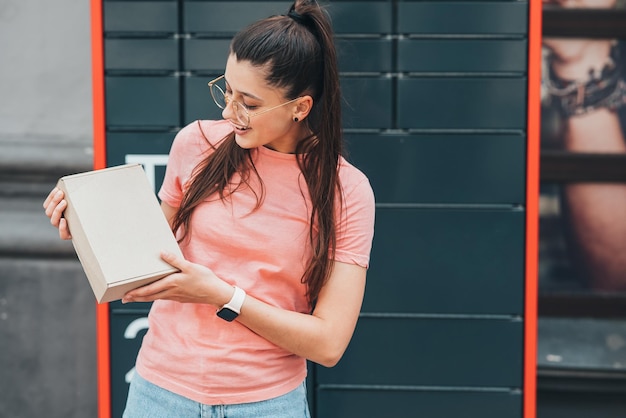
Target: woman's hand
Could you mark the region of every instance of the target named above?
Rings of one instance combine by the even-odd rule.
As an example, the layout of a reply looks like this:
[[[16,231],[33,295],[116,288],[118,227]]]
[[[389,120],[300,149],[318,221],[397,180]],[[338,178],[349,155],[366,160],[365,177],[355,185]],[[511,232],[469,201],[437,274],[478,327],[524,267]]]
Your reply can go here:
[[[50,223],[58,229],[60,238],[64,240],[68,240],[72,238],[66,220],[63,216],[63,212],[67,207],[67,202],[64,198],[64,192],[55,187],[48,195],[43,204],[46,216],[50,219]]]
[[[127,293],[122,300],[123,303],[132,302],[151,302],[159,299],[163,299],[186,303],[198,303],[209,304],[220,307],[229,302],[234,292],[233,287],[219,278],[209,268],[188,261],[180,257],[167,253],[162,253],[162,259],[181,271],[174,273],[152,283],[133,290]]]

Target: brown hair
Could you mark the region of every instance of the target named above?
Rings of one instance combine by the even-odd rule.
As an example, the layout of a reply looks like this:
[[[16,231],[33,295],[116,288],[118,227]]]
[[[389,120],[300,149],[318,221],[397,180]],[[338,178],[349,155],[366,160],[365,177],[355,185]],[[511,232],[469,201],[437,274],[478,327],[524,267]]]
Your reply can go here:
[[[273,16],[254,23],[235,35],[230,45],[230,53],[235,55],[238,61],[246,61],[255,66],[265,67],[267,84],[286,90],[286,98],[292,99],[308,93],[313,99],[313,106],[307,118],[303,122],[312,134],[299,142],[296,147],[297,162],[306,182],[312,205],[309,229],[309,238],[312,254],[301,280],[307,285],[307,298],[313,306],[322,287],[330,275],[334,256],[336,240],[336,208],[341,206],[341,187],[338,175],[338,162],[342,153],[341,100],[336,53],[333,41],[333,32],[327,13],[314,1],[296,1],[286,15]],[[239,148],[232,132],[216,146],[213,153],[200,163],[195,169],[192,181],[174,218],[173,230],[183,229],[182,240],[188,235],[191,216],[194,208],[209,196],[218,193],[221,199],[226,199],[229,181],[236,171],[241,177],[241,184],[248,184],[251,172],[258,176],[249,150]],[[264,195],[263,189],[257,192],[257,209],[261,204]]]

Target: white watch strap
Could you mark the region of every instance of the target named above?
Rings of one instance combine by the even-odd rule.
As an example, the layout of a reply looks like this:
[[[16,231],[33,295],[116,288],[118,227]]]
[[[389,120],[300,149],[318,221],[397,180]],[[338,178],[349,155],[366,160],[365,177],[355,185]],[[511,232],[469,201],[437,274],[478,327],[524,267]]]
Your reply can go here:
[[[222,307],[222,309],[227,308],[239,314],[244,301],[246,296],[246,294],[244,290],[236,286],[233,287],[235,291],[230,301]]]

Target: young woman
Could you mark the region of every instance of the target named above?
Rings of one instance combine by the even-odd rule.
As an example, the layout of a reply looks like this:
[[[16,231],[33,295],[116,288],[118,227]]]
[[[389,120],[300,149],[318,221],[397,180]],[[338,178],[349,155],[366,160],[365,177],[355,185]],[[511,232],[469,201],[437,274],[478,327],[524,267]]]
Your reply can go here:
[[[557,140],[551,146],[569,153],[626,154],[626,41],[613,39],[546,38],[543,43],[546,50],[546,86],[550,105],[558,109],[560,128]],[[572,182],[563,184],[560,202],[564,231],[573,277],[579,275],[581,282],[592,290],[602,292],[626,292],[626,218],[620,215],[626,212],[626,184],[618,182]],[[617,0],[544,0],[544,5],[552,7],[610,9],[618,7]]]
[[[223,121],[196,121],[179,131],[172,146],[164,182],[159,194],[164,212],[178,238],[185,260],[163,253],[163,259],[181,271],[124,295],[123,302],[154,302],[149,316],[149,327],[138,356],[135,376],[130,388],[125,417],[198,417],[203,416],[292,418],[309,416],[305,389],[306,359],[331,367],[340,360],[353,334],[362,302],[374,224],[374,197],[367,177],[343,159],[339,82],[332,30],[326,14],[315,1],[297,1],[286,15],[270,17],[251,25],[233,37],[224,75],[209,83],[212,98],[223,111]],[[53,190],[43,206],[64,240],[71,237],[62,214],[67,205],[61,192]]]

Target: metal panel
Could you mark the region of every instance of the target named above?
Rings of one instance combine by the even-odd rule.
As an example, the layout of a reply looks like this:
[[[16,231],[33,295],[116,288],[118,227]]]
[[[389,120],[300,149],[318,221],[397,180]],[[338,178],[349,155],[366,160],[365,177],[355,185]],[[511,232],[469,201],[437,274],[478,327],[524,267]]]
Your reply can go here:
[[[137,354],[144,336],[148,327],[147,318],[148,311],[130,310],[123,311],[117,310],[112,310],[110,318],[110,328],[111,350],[110,354],[111,368],[111,417],[121,417],[126,401],[131,376],[134,372],[134,367]]]
[[[178,41],[174,39],[105,39],[105,66],[107,70],[168,70],[173,71],[178,69]]]
[[[177,77],[122,77],[110,76],[105,78],[106,88],[106,110],[107,126],[148,126],[171,127],[178,126],[180,109],[179,96],[179,81]]]
[[[246,26],[258,20],[274,15],[286,13],[293,2],[285,1],[260,1],[256,2],[248,1],[184,1],[184,31],[194,33],[233,34],[244,28]]]
[[[333,28],[336,34],[386,34],[392,32],[392,3],[383,1],[331,1],[328,5],[328,10],[332,19]]]
[[[381,77],[342,77],[340,81],[343,95],[345,100],[342,102],[342,106],[344,128],[387,128],[391,126],[392,114],[392,79]]]
[[[351,342],[341,361],[333,368],[317,367],[316,374],[319,385],[375,385],[408,386],[424,386],[504,388],[519,388],[522,383],[523,355],[523,324],[521,320],[426,318],[409,318],[361,317]]]
[[[405,78],[398,80],[398,124],[400,128],[411,129],[525,129],[526,119],[526,78],[521,78],[422,77],[424,78]]]
[[[452,135],[448,134],[360,134],[350,133],[345,135],[349,160],[366,173],[374,190],[378,203],[447,203],[488,204],[501,203],[522,204],[525,200],[525,135],[483,134]]]
[[[368,272],[368,282],[362,312],[455,314],[482,314],[523,315],[524,233],[524,214],[523,210],[505,209],[384,208],[377,209],[376,230],[371,258],[372,262]]]
[[[124,1],[122,2],[104,1],[104,28],[105,32],[132,32],[173,33],[178,30],[178,7],[176,1]]]
[[[184,64],[186,70],[204,72],[210,71],[222,74],[224,71],[229,52],[230,39],[190,39],[185,41],[184,56]]]
[[[109,308],[112,313],[121,314],[128,314],[147,315],[151,307],[152,302],[136,302],[124,304],[119,300],[115,301],[109,302]]]
[[[108,166],[113,166],[133,162],[137,162],[142,164],[151,183],[154,187],[155,194],[160,189],[164,177],[166,161],[171,145],[176,133],[172,132],[109,132],[107,135],[107,162]],[[145,309],[144,304],[138,303],[123,305],[119,302],[111,302],[111,308],[136,308]],[[131,159],[127,161],[127,157]]]
[[[109,132],[107,135],[107,165],[112,166],[126,164],[126,155],[148,154],[161,155],[168,155],[173,140],[176,134],[175,132]],[[137,304],[124,305],[125,308],[137,305]]]
[[[526,35],[528,30],[528,1],[443,1],[403,1],[398,3],[398,33],[429,34],[469,34]]]
[[[340,72],[387,72],[392,71],[392,41],[389,39],[337,39],[335,43],[337,49]]]
[[[184,123],[185,125],[195,120],[202,119],[220,120],[222,111],[221,109],[217,107],[212,98],[207,83],[217,76],[218,74],[206,77],[189,77],[184,79],[185,103],[185,108]]]
[[[527,64],[526,52],[528,43],[524,39],[507,40],[472,39],[439,39],[435,40],[429,39],[399,39],[398,44],[398,70],[404,72],[526,72]]]
[[[323,386],[317,390],[316,397],[318,412],[317,416],[325,418],[353,418],[416,417],[439,418],[462,417],[498,418],[522,418],[522,397],[520,391],[475,391],[470,388],[459,390],[407,388],[329,388]]]

